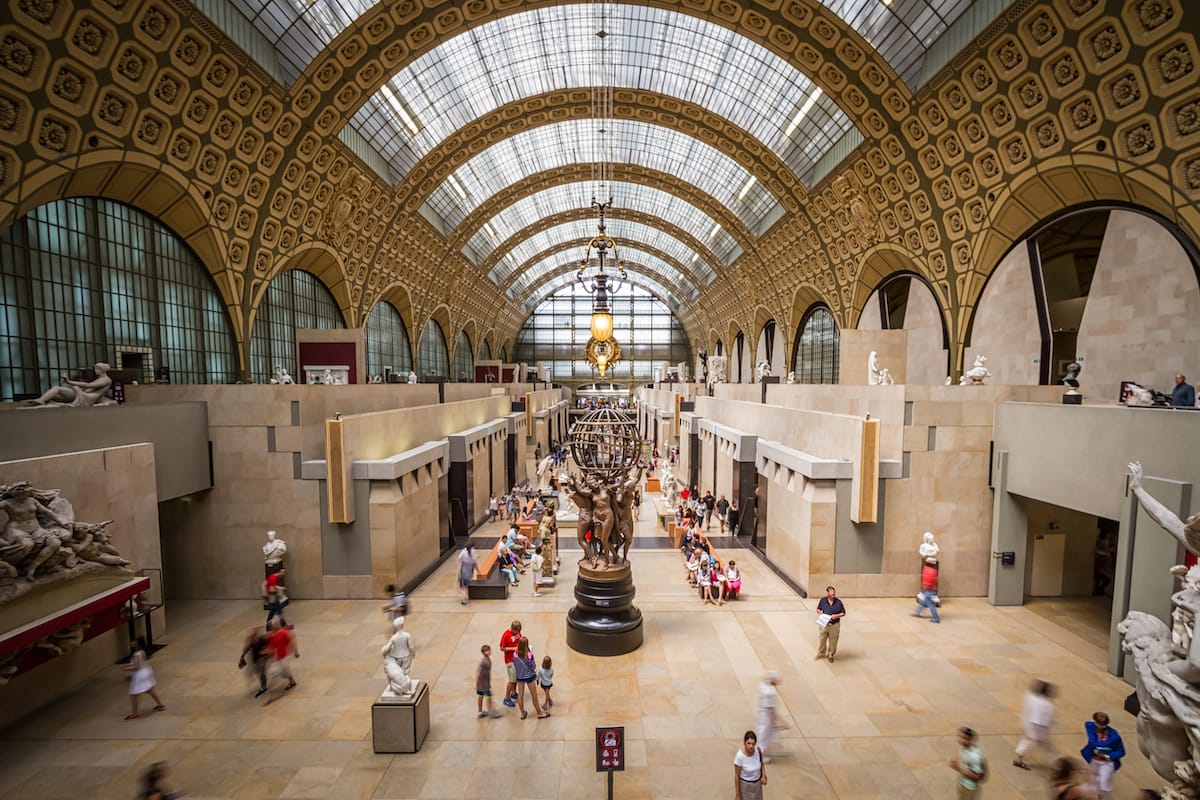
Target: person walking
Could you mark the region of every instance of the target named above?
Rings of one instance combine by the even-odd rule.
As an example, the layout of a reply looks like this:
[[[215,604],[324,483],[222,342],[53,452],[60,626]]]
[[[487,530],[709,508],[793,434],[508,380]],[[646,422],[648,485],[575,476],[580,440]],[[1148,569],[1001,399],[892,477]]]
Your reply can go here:
[[[291,627],[277,622],[274,627],[268,626],[270,636],[269,645],[272,656],[268,685],[272,689],[266,701],[268,705],[279,699],[283,692],[289,690],[297,685],[291,670],[291,659],[300,657],[295,635]],[[278,684],[286,679],[287,683],[282,689],[278,689]]]
[[[1050,796],[1056,800],[1094,800],[1095,795],[1080,786],[1073,781],[1073,775],[1078,769],[1077,762],[1066,756],[1055,759],[1051,767],[1050,781]]]
[[[769,745],[775,741],[776,733],[789,727],[782,720],[779,713],[780,699],[777,688],[780,681],[779,672],[768,671],[759,685],[757,705],[756,736],[760,755],[763,755],[763,763],[770,764],[772,760],[763,754],[769,749]]]
[[[815,658],[818,660],[827,657],[829,662],[834,662],[840,633],[840,621],[846,614],[846,609],[841,599],[836,597],[836,588],[831,585],[826,587],[826,596],[819,601],[816,610],[819,629],[818,638],[818,650]]]
[[[526,687],[528,687],[534,711],[539,720],[551,716],[550,712],[542,708],[539,702],[536,682],[537,670],[535,659],[530,647],[528,638],[522,636],[518,642],[513,662],[518,691],[517,705],[520,712],[520,719],[525,720],[528,715],[524,705]]]
[[[544,562],[544,558],[542,555],[543,549],[540,544],[535,550],[530,563],[530,568],[532,572],[532,597],[540,597],[541,593],[539,589],[542,578],[542,573]]]
[[[488,506],[489,518],[489,524],[494,523],[497,519],[499,515],[499,502],[496,494],[491,494]]]
[[[264,606],[268,613],[266,624],[269,628],[274,617],[278,616],[281,625],[287,625],[283,610],[289,602],[284,583],[286,579],[286,568],[281,568],[276,572],[271,574],[264,580],[263,587]]]
[[[734,500],[729,507],[726,513],[726,521],[730,534],[735,536],[738,535],[738,531],[741,513],[736,500]]]
[[[260,688],[253,697],[258,698],[267,693],[268,689],[267,678],[267,668],[271,654],[268,636],[263,628],[257,626],[250,631],[245,642],[238,664],[239,669],[245,668],[249,662],[253,667],[254,673],[258,678]],[[251,656],[248,663],[247,659],[247,655]]]
[[[170,791],[165,785],[168,770],[165,762],[160,761],[153,764],[142,776],[142,784],[139,794],[139,800],[174,800],[184,793]]]
[[[392,628],[391,624],[397,619],[408,615],[408,603],[406,594],[402,591],[399,591],[394,584],[388,584],[385,588],[385,593],[391,597],[390,602],[382,608],[383,612],[389,615],[389,630]]]
[[[1054,711],[1053,699],[1055,692],[1053,685],[1045,681],[1035,680],[1025,694],[1022,713],[1022,720],[1024,735],[1016,747],[1013,765],[1027,770],[1031,767],[1024,759],[1025,753],[1035,746],[1039,746],[1050,754],[1053,762],[1053,754],[1050,750],[1050,728],[1053,721]]]
[[[495,709],[491,687],[491,670],[492,666],[490,646],[485,644],[481,648],[482,657],[476,671],[476,689],[478,712],[478,718],[483,718],[489,716],[496,718],[500,717],[501,713]],[[485,699],[487,707],[486,712],[484,708]]]
[[[1081,755],[1088,764],[1091,777],[1091,784],[1095,789],[1099,800],[1111,800],[1113,775],[1120,767],[1125,754],[1125,749],[1120,734],[1110,726],[1108,714],[1096,711],[1090,721],[1085,722],[1085,730],[1087,737],[1087,744],[1081,749]]]
[[[745,732],[742,745],[735,754],[734,763],[734,800],[763,800],[763,789],[767,782],[765,767],[767,761],[758,745],[756,734],[751,730]]]
[[[475,574],[477,566],[477,560],[472,544],[468,541],[458,555],[458,574],[457,581],[459,593],[461,597],[460,603],[465,606],[468,602],[468,587]]]
[[[960,749],[958,756],[949,758],[947,763],[959,776],[957,784],[957,800],[973,800],[980,796],[980,783],[986,775],[986,769],[984,756],[976,744],[977,734],[973,729],[964,726],[958,730],[958,742]]]
[[[517,697],[515,667],[513,663],[518,644],[521,638],[522,623],[518,620],[513,620],[509,628],[501,636],[499,646],[504,658],[507,676],[507,680],[505,692],[504,705],[510,707],[516,707],[515,701]]]
[[[154,689],[157,684],[153,669],[148,662],[147,646],[144,637],[138,637],[136,642],[131,644],[129,661],[122,668],[133,673],[129,685],[129,693],[131,705],[131,713],[123,719],[128,720],[138,719],[138,699],[141,694],[149,694],[156,704],[153,711],[164,711],[166,707]]]
[[[931,611],[931,622],[940,624],[940,616],[935,598],[937,597],[938,569],[938,563],[936,559],[927,557],[923,561],[921,573],[922,590],[917,596],[918,605],[912,616],[920,618],[925,607]]]
[[[551,696],[551,690],[553,687],[553,681],[554,671],[551,657],[547,655],[543,659],[540,667],[537,672],[538,684],[544,693],[545,699],[544,707],[548,709],[553,706],[553,700]]]
[[[730,505],[725,495],[721,494],[715,505],[715,508],[720,526],[720,530],[723,532],[725,528],[726,520],[726,516]]]

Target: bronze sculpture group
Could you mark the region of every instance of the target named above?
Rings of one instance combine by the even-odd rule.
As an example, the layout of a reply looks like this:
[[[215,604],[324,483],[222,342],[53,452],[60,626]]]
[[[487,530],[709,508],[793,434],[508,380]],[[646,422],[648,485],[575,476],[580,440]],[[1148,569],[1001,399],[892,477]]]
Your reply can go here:
[[[638,466],[628,473],[610,482],[603,475],[585,474],[577,479],[569,476],[559,482],[579,509],[577,532],[577,538],[584,555],[580,563],[586,562],[596,571],[628,564],[628,554],[633,538],[633,503],[643,472]]]

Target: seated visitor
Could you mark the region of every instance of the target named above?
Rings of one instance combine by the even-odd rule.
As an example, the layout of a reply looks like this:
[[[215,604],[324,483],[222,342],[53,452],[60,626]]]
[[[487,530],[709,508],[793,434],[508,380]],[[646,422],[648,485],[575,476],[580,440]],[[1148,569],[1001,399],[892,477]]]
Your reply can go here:
[[[681,538],[681,545],[680,549],[686,559],[690,555],[694,545],[694,537],[690,528],[685,528],[684,532]]]
[[[725,572],[726,595],[730,599],[737,599],[740,593],[741,582],[740,575],[740,571],[735,561],[731,559]]]
[[[709,563],[702,563],[697,574],[697,579],[701,594],[704,604],[715,603],[712,592],[712,575]]]
[[[497,561],[498,567],[511,585],[518,585],[517,572],[517,562],[512,552],[503,539],[497,542],[497,549],[498,557]]]
[[[689,584],[693,586],[697,585],[697,573],[700,567],[700,550],[697,548],[692,550],[686,563],[685,568],[685,574]]]

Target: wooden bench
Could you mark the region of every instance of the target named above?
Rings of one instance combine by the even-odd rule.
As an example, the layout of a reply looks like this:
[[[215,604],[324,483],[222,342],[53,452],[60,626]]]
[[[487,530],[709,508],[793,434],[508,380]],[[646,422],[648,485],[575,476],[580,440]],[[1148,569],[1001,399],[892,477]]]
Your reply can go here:
[[[699,542],[708,544],[708,552],[710,557],[721,563],[722,569],[728,567],[728,561],[721,556],[719,552],[705,534],[698,530],[694,533],[699,536]],[[679,539],[676,541],[681,541],[684,526],[679,526]],[[700,591],[702,597],[702,589],[697,587]],[[734,599],[727,596],[727,599]]]
[[[509,582],[498,567],[498,549],[493,546],[489,550],[487,555],[477,563],[475,579],[468,582],[468,597],[472,599],[507,599],[509,592]]]

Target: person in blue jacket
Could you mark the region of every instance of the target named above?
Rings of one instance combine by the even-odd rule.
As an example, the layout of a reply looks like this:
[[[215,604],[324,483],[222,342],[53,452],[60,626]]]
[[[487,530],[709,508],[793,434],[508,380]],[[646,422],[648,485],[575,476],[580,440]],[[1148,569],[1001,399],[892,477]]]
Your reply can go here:
[[[1091,721],[1084,722],[1088,741],[1080,753],[1088,763],[1093,785],[1096,789],[1099,800],[1111,800],[1112,780],[1115,771],[1120,768],[1121,760],[1125,755],[1125,749],[1120,735],[1115,728],[1110,727],[1108,714],[1096,711]]]

